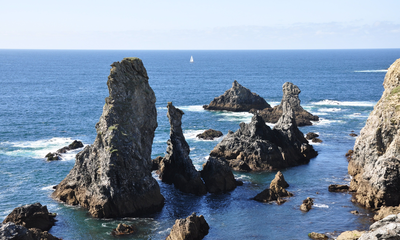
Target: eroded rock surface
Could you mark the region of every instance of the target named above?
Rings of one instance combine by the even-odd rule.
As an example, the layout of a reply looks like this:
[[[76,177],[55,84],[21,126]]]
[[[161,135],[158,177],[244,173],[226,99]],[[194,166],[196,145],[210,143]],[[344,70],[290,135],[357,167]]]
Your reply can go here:
[[[114,62],[107,82],[110,96],[106,98],[106,102],[103,108],[103,113],[96,125],[97,136],[94,143],[90,146],[86,146],[83,151],[77,154],[74,167],[62,182],[58,184],[52,196],[56,199],[71,205],[79,205],[88,209],[92,216],[101,218],[135,216],[160,210],[164,203],[164,198],[161,194],[158,183],[151,175],[152,162],[151,155],[152,144],[157,123],[157,113],[155,105],[156,98],[148,82],[148,76],[141,60],[137,58],[126,58],[119,62]]]
[[[221,158],[228,162],[232,169],[239,171],[259,171],[276,169],[280,169],[292,166],[308,163],[311,158],[317,156],[317,153],[304,137],[303,133],[298,129],[294,118],[294,114],[289,104],[285,103],[283,107],[284,111],[280,119],[273,129],[266,125],[261,116],[254,115],[249,124],[241,123],[240,128],[234,133],[230,131],[218,145],[210,152],[210,157]]]
[[[308,199],[303,200],[303,202],[300,207],[300,211],[301,210],[305,212],[308,212],[312,207],[313,203],[313,199],[309,197],[306,198]]]
[[[209,229],[209,225],[208,224],[202,215],[196,217],[196,213],[191,213],[193,214],[189,216],[185,219],[177,219],[174,225],[171,230],[170,235],[165,239],[168,240],[200,240],[204,238],[208,233]]]
[[[233,174],[228,164],[224,161],[220,159],[217,159],[210,157],[207,161],[203,166],[203,170],[201,172],[201,176],[205,183],[208,192],[213,193],[224,193],[235,189],[239,184],[235,179]]]
[[[283,113],[283,103],[289,103],[292,108],[294,112],[297,125],[300,126],[312,125],[312,121],[318,121],[319,117],[311,114],[305,110],[301,107],[300,102],[299,95],[301,91],[297,86],[289,82],[287,82],[282,85],[283,96],[280,104],[272,108],[266,108],[262,110],[252,110],[251,113],[258,113],[263,118],[265,122],[274,123],[278,122]]]
[[[167,114],[171,126],[170,131],[170,138],[168,141],[167,153],[160,162],[159,176],[162,181],[169,184],[174,184],[175,187],[184,192],[198,195],[202,195],[207,193],[206,187],[201,179],[200,173],[195,168],[192,161],[189,156],[190,150],[189,146],[186,141],[182,131],[181,122],[182,116],[184,113],[179,109],[174,107],[170,101],[167,106],[168,110]]]
[[[400,106],[399,102],[400,92],[400,58],[389,67],[383,85],[385,89],[381,98],[375,106],[355,143],[354,152],[349,162],[348,171],[352,178],[350,186],[351,190],[356,192],[355,200],[368,208],[378,208],[382,206],[396,206],[400,204],[400,136],[399,128],[400,124]]]
[[[212,139],[217,138],[223,136],[223,133],[220,131],[215,130],[211,129],[209,129],[200,134],[196,135],[197,138],[200,138],[206,140],[214,140]]]
[[[265,99],[256,94],[251,92],[250,90],[246,88],[241,85],[235,80],[232,85],[232,88],[228,90],[221,96],[215,98],[211,101],[209,105],[204,105],[203,108],[207,110],[224,110],[238,112],[243,112],[243,111],[247,112],[253,109],[262,109],[271,107],[265,100]]]
[[[285,180],[283,175],[279,170],[272,181],[271,181],[269,189],[266,189],[254,197],[254,200],[262,202],[278,201],[276,202],[279,204],[286,202],[281,198],[289,197],[293,196],[293,194],[287,191],[285,188],[289,187],[289,185]]]
[[[376,222],[370,226],[369,231],[363,234],[362,234],[360,238],[357,239],[362,240],[368,240],[389,239],[394,240],[396,239],[400,239],[400,214],[396,214],[398,215],[390,215],[381,220]]]
[[[43,231],[37,228],[32,228],[28,229],[22,225],[18,225],[12,222],[7,222],[9,223],[1,223],[0,226],[0,239],[3,240],[61,240],[61,238],[58,238],[54,236],[46,231]]]

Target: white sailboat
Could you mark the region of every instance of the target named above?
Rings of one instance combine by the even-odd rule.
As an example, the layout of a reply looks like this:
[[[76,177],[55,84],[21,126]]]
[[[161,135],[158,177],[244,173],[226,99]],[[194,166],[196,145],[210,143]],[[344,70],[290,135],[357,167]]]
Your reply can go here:
[[[193,57],[194,56],[191,56],[190,61],[190,63],[193,63],[194,62]]]

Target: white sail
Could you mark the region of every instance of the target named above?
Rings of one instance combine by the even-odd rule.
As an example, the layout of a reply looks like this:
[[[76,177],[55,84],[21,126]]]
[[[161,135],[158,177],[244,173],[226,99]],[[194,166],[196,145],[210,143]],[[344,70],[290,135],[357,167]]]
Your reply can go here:
[[[192,64],[193,60],[193,57],[191,56],[190,61]]]

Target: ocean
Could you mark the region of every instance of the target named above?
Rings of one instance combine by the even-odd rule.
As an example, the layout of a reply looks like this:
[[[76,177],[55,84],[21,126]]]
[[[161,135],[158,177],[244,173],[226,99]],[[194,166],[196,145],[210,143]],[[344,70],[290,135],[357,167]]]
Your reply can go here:
[[[358,135],[383,91],[382,85],[387,69],[400,55],[400,49],[376,49],[372,50],[291,50],[237,51],[106,51],[64,50],[0,50],[0,220],[4,219],[15,207],[37,202],[47,206],[49,211],[57,213],[57,223],[49,232],[64,239],[115,239],[110,232],[121,222],[135,225],[138,232],[123,239],[165,239],[177,218],[185,218],[193,212],[204,216],[211,228],[205,239],[308,239],[309,232],[318,232],[336,236],[342,231],[368,229],[373,213],[351,202],[351,195],[347,193],[332,193],[328,191],[329,184],[350,184],[345,153],[354,146],[355,138],[348,135],[353,131]],[[234,80],[264,98],[272,105],[279,105],[282,95],[282,85],[286,82],[292,82],[302,90],[300,96],[302,107],[321,118],[314,125],[299,128],[303,133],[318,132],[323,143],[312,143],[319,155],[307,164],[281,170],[290,186],[287,190],[295,194],[280,206],[275,203],[260,203],[250,199],[267,187],[277,172],[233,173],[245,184],[226,194],[208,194],[202,197],[181,193],[172,186],[158,181],[166,201],[161,212],[138,218],[110,219],[95,219],[89,216],[86,210],[75,206],[68,206],[51,199],[52,187],[62,181],[73,166],[77,150],[64,154],[61,161],[46,162],[44,155],[67,145],[76,139],[87,145],[92,144],[96,136],[95,125],[98,121],[108,93],[106,82],[112,63],[127,57],[138,57],[142,59],[149,75],[149,82],[157,97],[158,125],[155,134],[152,157],[163,156],[166,151],[169,129],[166,106],[169,101],[184,111],[182,127],[191,151],[190,156],[196,168],[200,170],[209,153],[222,138],[210,141],[196,139],[196,135],[209,128],[215,129],[227,134],[229,130],[236,131],[241,122],[250,122],[252,114],[217,111],[205,111],[202,107],[231,87]],[[314,207],[306,214],[298,209],[306,197],[314,197]],[[360,215],[351,214],[352,209],[359,211]],[[195,62],[189,62],[191,55]]]

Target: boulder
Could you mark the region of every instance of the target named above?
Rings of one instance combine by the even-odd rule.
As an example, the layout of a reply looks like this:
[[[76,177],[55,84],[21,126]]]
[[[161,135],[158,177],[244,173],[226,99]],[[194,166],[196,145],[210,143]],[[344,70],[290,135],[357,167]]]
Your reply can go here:
[[[328,188],[329,192],[345,192],[349,191],[349,186],[347,185],[332,184],[331,186],[330,184]]]
[[[27,228],[37,228],[43,231],[48,231],[51,227],[55,225],[55,218],[56,214],[50,213],[49,212],[46,206],[43,206],[39,203],[33,203],[35,204],[30,204],[15,208],[4,220],[3,223],[13,222],[18,225],[21,225]]]
[[[284,113],[273,129],[266,125],[263,119],[258,115],[254,115],[249,124],[241,123],[240,128],[234,133],[230,131],[224,138],[210,153],[210,157],[221,158],[228,162],[232,169],[238,171],[261,171],[285,168],[302,164],[308,163],[311,158],[317,156],[317,153],[304,137],[303,133],[298,129],[290,105],[285,103],[284,106]]]
[[[167,153],[160,162],[159,176],[162,181],[169,184],[174,184],[175,187],[184,192],[198,195],[202,195],[207,193],[206,187],[201,179],[200,173],[195,168],[192,161],[189,156],[190,150],[188,143],[186,141],[182,131],[181,123],[182,115],[185,113],[179,109],[174,107],[170,101],[167,106],[168,110],[167,114],[170,124],[170,138],[167,142],[168,146],[167,149]]]
[[[224,110],[238,112],[247,112],[253,109],[262,109],[271,107],[265,100],[265,99],[256,94],[251,92],[250,90],[246,88],[241,85],[235,80],[232,85],[232,88],[228,90],[222,95],[215,98],[211,101],[209,105],[204,105],[203,108],[207,110]]]
[[[196,217],[196,213],[191,213],[193,214],[189,216],[185,219],[177,219],[174,224],[169,235],[166,239],[167,240],[200,240],[204,238],[208,233],[209,229],[209,225],[208,224],[202,215]]]
[[[120,62],[113,62],[107,83],[109,91],[109,95],[103,108],[103,112],[96,126],[97,135],[94,143],[84,148],[76,157],[75,165],[66,177],[56,188],[52,195],[56,199],[71,205],[79,205],[88,209],[90,214],[94,217],[102,218],[123,217],[132,217],[161,210],[164,204],[164,198],[161,194],[158,183],[151,175],[152,164],[151,157],[152,144],[157,123],[156,99],[154,93],[149,84],[146,70],[141,60],[137,58],[125,58]]]
[[[253,199],[260,202],[264,202],[277,201],[278,204],[284,203],[286,201],[281,198],[289,197],[293,196],[293,194],[287,191],[285,188],[289,187],[289,185],[285,180],[283,175],[279,170],[272,181],[271,181],[269,189],[266,189],[260,193],[256,195]]]
[[[62,148],[57,150],[57,153],[66,153],[68,151],[80,148],[83,148],[84,146],[82,142],[77,140],[74,140],[71,144]]]
[[[47,161],[52,161],[61,160],[61,155],[59,153],[55,152],[49,152],[45,157]]]
[[[355,200],[362,205],[369,208],[378,208],[382,206],[398,206],[400,203],[400,166],[400,110],[399,106],[400,88],[400,58],[392,64],[388,70],[383,85],[385,89],[382,96],[370,114],[365,125],[356,140],[354,147],[354,153],[349,162],[348,171],[352,177],[350,185],[350,190],[355,191]]]
[[[348,161],[350,161],[354,153],[355,152],[351,149],[349,150],[348,151],[345,155]]]
[[[341,233],[336,240],[355,240],[359,239],[362,234],[366,232],[365,231],[361,231],[356,230],[352,231],[346,231]]]
[[[260,114],[259,115],[263,118],[265,122],[274,123],[278,122],[284,111],[283,106],[284,103],[289,103],[292,108],[294,112],[297,125],[300,126],[312,125],[312,121],[319,121],[319,117],[311,114],[302,108],[300,104],[300,100],[298,96],[301,91],[297,86],[289,82],[287,82],[282,85],[283,95],[280,106],[279,104],[273,108],[266,108],[262,110],[256,110],[254,109],[249,112]]]
[[[396,207],[390,206],[388,207],[381,207],[376,213],[373,218],[376,222],[377,221],[381,220],[387,216],[395,214],[399,214],[400,212],[400,206],[394,206]]]
[[[54,236],[46,231],[43,231],[37,228],[32,228],[28,229],[22,225],[18,225],[12,222],[7,222],[9,223],[1,223],[0,226],[0,239],[3,240],[61,240],[61,238],[54,237]]]
[[[306,198],[308,199],[303,200],[303,202],[300,207],[300,211],[301,210],[305,212],[308,212],[312,207],[313,203],[313,199],[309,197]]]
[[[319,134],[312,132],[308,132],[310,133],[307,133],[305,138],[308,140],[311,140],[315,138],[319,137]]]
[[[312,232],[308,234],[308,237],[312,239],[321,240],[327,240],[328,238],[328,236],[324,234],[313,232]]]
[[[133,225],[128,225],[123,223],[119,223],[121,224],[118,224],[117,228],[112,230],[112,235],[118,236],[122,235],[126,235],[133,234],[135,231],[135,229]]]
[[[224,193],[235,189],[239,184],[235,179],[233,174],[228,164],[224,161],[220,159],[216,159],[210,156],[207,162],[203,165],[203,169],[201,172],[201,176],[205,183],[208,192],[213,193]]]
[[[357,137],[358,135],[354,133],[350,133],[349,136],[353,137]]]
[[[211,129],[209,129],[207,130],[202,133],[197,135],[196,137],[199,138],[206,140],[214,140],[212,139],[217,138],[223,136],[222,132],[220,131],[215,130]]]
[[[363,234],[362,234],[360,238],[357,239],[361,240],[365,240],[386,239],[400,239],[400,214],[396,214],[398,215],[390,215],[381,220],[376,222],[370,226],[369,231]]]

